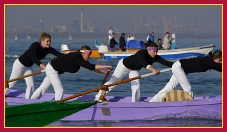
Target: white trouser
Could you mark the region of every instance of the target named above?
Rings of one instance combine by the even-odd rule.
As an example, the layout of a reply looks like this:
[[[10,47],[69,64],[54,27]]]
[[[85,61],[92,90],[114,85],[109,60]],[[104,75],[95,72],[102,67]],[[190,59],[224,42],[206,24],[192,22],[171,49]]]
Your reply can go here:
[[[108,44],[110,44],[110,41],[112,37],[110,34],[108,37]]]
[[[32,74],[32,69],[31,67],[27,67],[20,63],[21,62],[17,59],[16,59],[13,64],[11,76],[10,74],[10,80],[15,78],[19,78],[18,77],[23,75]],[[34,91],[34,83],[33,76],[29,76],[29,77],[24,78],[27,86],[25,94],[25,98],[28,99],[29,99]],[[9,83],[9,88],[13,88],[16,84],[19,81],[14,81]],[[7,87],[6,92],[6,94],[8,90],[9,90]]]
[[[63,87],[60,79],[59,76],[58,72],[48,63],[46,67],[45,73],[46,71],[46,76],[43,81],[39,88],[38,87],[32,96],[31,99],[38,99],[45,94],[48,89],[51,85],[51,83],[53,87],[55,92],[55,100],[58,101],[56,100],[61,100],[63,96]]]
[[[139,76],[139,75],[138,71],[131,70],[125,67],[123,63],[123,59],[121,59],[118,63],[116,68],[113,74],[109,80],[109,81],[104,84],[105,85],[111,84],[122,80],[127,74],[129,74],[129,78],[131,78]],[[139,79],[138,79],[131,81],[132,98],[132,102],[135,102],[140,101],[140,84]],[[98,100],[101,94],[101,90],[99,90],[99,91],[96,95],[96,100]],[[110,91],[117,85],[109,87],[109,91]]]
[[[184,71],[181,66],[181,63],[178,61],[176,61],[172,66],[172,70],[173,74],[170,79],[169,81],[162,90],[157,93],[153,98],[148,101],[151,102],[160,102],[162,101],[162,97],[168,92],[174,89],[179,84],[180,84],[184,91],[190,93],[191,93],[191,86]]]

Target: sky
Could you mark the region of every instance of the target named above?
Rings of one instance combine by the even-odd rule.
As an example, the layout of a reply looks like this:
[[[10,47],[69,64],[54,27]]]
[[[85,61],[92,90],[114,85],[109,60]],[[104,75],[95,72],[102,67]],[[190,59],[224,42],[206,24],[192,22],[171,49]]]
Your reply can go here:
[[[43,18],[43,28],[49,29],[50,25],[68,25],[72,24],[74,20],[80,20],[80,14],[83,9],[84,15],[84,23],[89,24],[99,31],[106,31],[106,33],[111,25],[114,29],[123,32],[134,32],[134,24],[135,20],[139,23],[141,17],[145,23],[148,22],[148,16],[149,16],[151,23],[158,23],[163,28],[162,14],[168,19],[169,17],[173,18],[176,17],[178,24],[186,25],[190,25],[194,24],[197,29],[202,32],[208,32],[221,33],[222,29],[222,5],[214,5],[210,6],[204,5],[192,5],[188,6],[184,5],[137,5],[139,6],[131,5],[101,5],[103,6],[97,5],[84,6],[78,5],[38,5],[31,5],[27,6],[19,5],[7,5],[5,10],[5,14],[6,32],[9,29],[21,29],[29,25],[33,27],[40,28],[40,19]]]

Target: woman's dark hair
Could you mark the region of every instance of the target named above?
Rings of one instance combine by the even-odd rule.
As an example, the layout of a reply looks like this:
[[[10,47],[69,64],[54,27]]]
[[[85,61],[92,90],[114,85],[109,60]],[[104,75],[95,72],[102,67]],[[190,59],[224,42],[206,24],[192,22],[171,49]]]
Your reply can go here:
[[[150,40],[148,40],[145,44],[146,49],[148,47],[158,47],[158,45],[154,42]]]
[[[83,45],[78,51],[77,49],[78,53],[80,50],[90,50],[92,49],[88,46],[87,45]]]
[[[217,50],[213,52],[209,52],[208,57],[209,55],[209,58],[213,59],[213,60],[218,58],[222,58],[222,51],[218,50]]]

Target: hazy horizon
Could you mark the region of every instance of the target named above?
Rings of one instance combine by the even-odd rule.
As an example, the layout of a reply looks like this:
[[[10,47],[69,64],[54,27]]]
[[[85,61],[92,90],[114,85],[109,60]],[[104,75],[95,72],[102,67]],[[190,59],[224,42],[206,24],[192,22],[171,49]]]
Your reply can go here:
[[[76,31],[80,29],[78,22],[80,23],[81,17],[81,13],[83,10],[83,25],[85,30],[89,26],[93,28],[95,32],[108,32],[110,26],[112,26],[115,31],[129,33],[133,33],[137,31],[139,33],[143,32],[147,33],[154,30],[159,33],[161,33],[165,31],[163,15],[168,23],[175,20],[173,19],[175,18],[177,22],[174,26],[181,26],[181,31],[177,32],[185,32],[192,31],[190,32],[209,33],[213,33],[222,34],[222,5],[192,5],[188,6],[184,5],[142,5],[138,6],[126,5],[94,5],[85,5],[81,6],[77,5],[29,5],[24,6],[22,5],[7,5],[5,9],[5,22],[6,32],[21,32],[25,31],[36,32],[40,30],[42,25],[44,31],[50,31],[51,25],[55,28],[59,26],[65,25],[67,32],[74,30]],[[148,25],[149,23],[153,25],[150,28]],[[40,19],[44,20],[43,21],[41,26],[41,24]],[[171,29],[171,30],[175,31],[177,29]],[[170,27],[165,29],[170,30]]]

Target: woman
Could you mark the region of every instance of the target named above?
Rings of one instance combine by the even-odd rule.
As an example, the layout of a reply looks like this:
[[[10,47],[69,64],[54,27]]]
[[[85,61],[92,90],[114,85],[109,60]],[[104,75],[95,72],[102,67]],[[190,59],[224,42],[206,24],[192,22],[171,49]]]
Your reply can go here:
[[[211,51],[208,55],[209,56],[195,58],[187,59],[182,59],[178,61],[177,61],[173,64],[172,69],[173,74],[169,81],[163,89],[150,100],[148,101],[151,102],[161,102],[162,97],[168,92],[172,90],[179,84],[180,84],[184,91],[187,92],[191,95],[192,95],[191,88],[191,86],[186,75],[190,73],[201,72],[205,72],[212,69],[222,72],[222,63],[221,65],[222,59],[222,52],[219,50],[217,50],[212,53]]]
[[[10,79],[13,79],[23,75],[31,74],[32,72],[32,67],[34,63],[40,67],[44,69],[47,67],[39,60],[45,59],[46,55],[50,53],[56,56],[59,56],[63,54],[59,52],[50,46],[51,44],[51,35],[47,34],[46,32],[42,32],[39,42],[35,42],[31,44],[29,48],[17,59],[15,61],[12,68],[12,72],[10,76]],[[25,80],[27,86],[25,96],[26,99],[29,99],[34,91],[34,83],[33,76],[29,76],[31,77],[26,77]],[[12,81],[14,82],[10,82],[9,84],[9,88],[7,88],[6,87],[6,92],[11,88],[13,88],[17,82],[18,81]]]
[[[63,87],[61,81],[59,77],[59,74],[63,74],[64,72],[75,73],[79,71],[80,67],[83,67],[87,69],[92,70],[99,73],[106,74],[106,72],[102,70],[102,69],[106,68],[110,70],[112,69],[112,66],[104,65],[92,64],[88,61],[90,58],[91,53],[92,55],[92,51],[90,47],[86,45],[83,45],[78,52],[72,52],[58,57],[52,60],[47,64],[46,71],[46,76],[43,82],[37,90],[36,88],[36,90],[32,96],[31,99],[39,99],[42,95],[46,94],[45,93],[51,85],[53,86],[55,93],[55,100],[58,101],[62,99],[63,95]]]
[[[139,72],[138,72],[141,68],[145,68],[151,72],[155,73],[157,76],[160,72],[160,71],[152,67],[153,62],[157,62],[164,65],[168,67],[171,67],[173,63],[174,62],[171,62],[167,61],[158,55],[157,56],[158,51],[158,47],[156,43],[149,40],[149,41],[146,42],[145,47],[148,49],[141,50],[136,53],[135,54],[120,60],[118,63],[116,68],[112,76],[109,81],[104,84],[105,85],[107,85],[115,82],[120,81],[124,78],[123,77],[129,74],[129,78],[133,78],[134,77],[139,76]],[[132,98],[132,102],[135,102],[140,101],[140,83],[138,78],[137,80],[135,80],[131,81]],[[105,101],[106,99],[104,98],[106,93],[104,90],[100,90],[98,94],[96,96],[95,100],[101,101]],[[109,91],[110,91],[116,86],[111,86],[110,88],[109,86]]]

